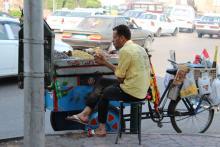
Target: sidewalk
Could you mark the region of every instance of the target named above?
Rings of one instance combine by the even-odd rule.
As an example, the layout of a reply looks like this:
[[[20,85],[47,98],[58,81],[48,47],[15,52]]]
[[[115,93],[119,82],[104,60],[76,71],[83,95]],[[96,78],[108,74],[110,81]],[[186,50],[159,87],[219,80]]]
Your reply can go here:
[[[137,135],[133,135],[123,134],[122,139],[119,140],[119,144],[114,144],[115,140],[115,134],[108,134],[107,137],[102,138],[98,137],[92,137],[88,138],[85,134],[81,133],[71,132],[73,133],[64,132],[63,133],[51,135],[47,135],[46,138],[46,143],[45,147],[138,147],[138,142]],[[208,134],[148,134],[144,133],[143,135],[142,133],[142,144],[140,147],[194,147],[220,147],[220,136]],[[8,139],[10,140],[0,140],[0,147],[21,147],[24,145],[23,144],[22,140]]]

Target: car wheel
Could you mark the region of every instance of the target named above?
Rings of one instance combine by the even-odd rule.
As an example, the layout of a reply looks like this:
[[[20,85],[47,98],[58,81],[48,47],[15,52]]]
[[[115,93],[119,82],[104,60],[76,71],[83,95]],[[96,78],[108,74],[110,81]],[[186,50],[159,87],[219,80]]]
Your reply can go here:
[[[160,37],[161,35],[161,28],[159,28],[155,34],[156,37]]]
[[[198,33],[198,38],[202,38],[203,35],[200,33]]]
[[[178,32],[178,29],[176,27],[174,31],[172,34],[172,36],[176,36]]]
[[[211,34],[208,35],[210,36],[208,37],[213,38],[213,35]]]
[[[151,50],[153,39],[151,36],[148,36],[145,41],[144,44],[144,46],[143,47],[148,50]]]

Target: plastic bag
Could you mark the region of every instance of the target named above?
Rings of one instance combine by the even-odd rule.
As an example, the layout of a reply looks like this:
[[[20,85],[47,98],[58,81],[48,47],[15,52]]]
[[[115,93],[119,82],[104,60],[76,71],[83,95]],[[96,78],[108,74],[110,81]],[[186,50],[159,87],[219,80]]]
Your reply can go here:
[[[165,88],[167,87],[170,81],[170,80],[174,79],[174,76],[170,74],[166,73],[164,80],[164,84]]]
[[[210,79],[211,79],[209,76],[208,72],[204,72],[206,73],[202,73],[202,76],[198,78],[198,82],[199,92],[200,95],[209,94],[211,93]]]
[[[215,79],[211,85],[212,91],[210,95],[210,99],[212,103],[212,104],[217,105],[219,105],[220,103],[220,87],[219,89],[220,85],[220,77],[219,77]]]
[[[194,77],[194,76],[192,71],[188,72],[190,73],[187,73],[185,78],[183,82],[183,85],[180,92],[180,96],[182,97],[186,97],[196,95],[198,94],[198,92]]]
[[[167,97],[172,100],[176,100],[179,95],[180,87],[179,85],[172,85],[169,90]]]
[[[178,65],[178,70],[176,76],[175,76],[173,84],[176,85],[181,85],[183,82],[187,73],[189,72],[189,68],[184,64],[182,65]]]

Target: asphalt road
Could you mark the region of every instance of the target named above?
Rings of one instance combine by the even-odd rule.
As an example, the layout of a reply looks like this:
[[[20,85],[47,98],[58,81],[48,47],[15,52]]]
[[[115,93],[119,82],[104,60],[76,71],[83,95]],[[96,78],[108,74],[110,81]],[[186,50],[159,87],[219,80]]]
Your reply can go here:
[[[152,60],[156,74],[157,74],[161,92],[163,89],[163,78],[165,74],[165,71],[169,64],[167,60],[169,57],[169,50],[175,50],[177,58],[177,62],[181,63],[184,62],[193,61],[194,56],[197,54],[201,54],[202,49],[206,48],[209,53],[211,58],[213,58],[214,50],[216,45],[220,46],[219,38],[215,38],[211,39],[207,37],[203,38],[197,38],[196,34],[184,33],[180,33],[177,37],[169,36],[163,36],[155,39],[152,49],[153,49],[152,54]],[[3,79],[0,79],[0,110],[1,114],[0,115],[0,139],[5,138],[11,137],[22,136],[23,134],[23,109],[24,111],[23,104],[23,91],[17,88],[16,78],[7,78]],[[162,128],[158,128],[157,125],[150,120],[142,120],[143,127],[142,128],[144,132],[149,133],[176,133],[173,129],[170,124],[165,124]],[[214,120],[212,124],[207,133],[214,134],[220,134],[220,128],[218,127],[220,122],[220,114],[216,113]],[[45,112],[45,133],[54,133],[50,125],[49,118],[49,112]]]

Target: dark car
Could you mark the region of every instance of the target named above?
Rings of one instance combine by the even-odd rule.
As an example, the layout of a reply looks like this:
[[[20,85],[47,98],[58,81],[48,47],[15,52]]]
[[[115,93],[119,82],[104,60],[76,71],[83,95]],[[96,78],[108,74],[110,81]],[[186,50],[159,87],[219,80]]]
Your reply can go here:
[[[209,37],[213,37],[213,35],[216,35],[220,37],[220,14],[207,14],[203,16],[198,20],[197,19],[196,26],[196,30],[199,38],[203,37],[205,35],[209,35]]]
[[[81,48],[99,47],[102,49],[107,49],[111,46],[112,42],[112,29],[116,26],[122,24],[128,25],[131,30],[132,36],[132,40],[138,44],[146,48],[150,48],[150,46],[153,40],[153,34],[152,34],[148,31],[143,30],[134,23],[130,22],[126,17],[120,16],[91,16],[83,19],[79,25],[77,26],[75,30],[71,31],[66,31],[63,33],[62,40],[67,43],[71,45],[74,48],[83,49]]]

